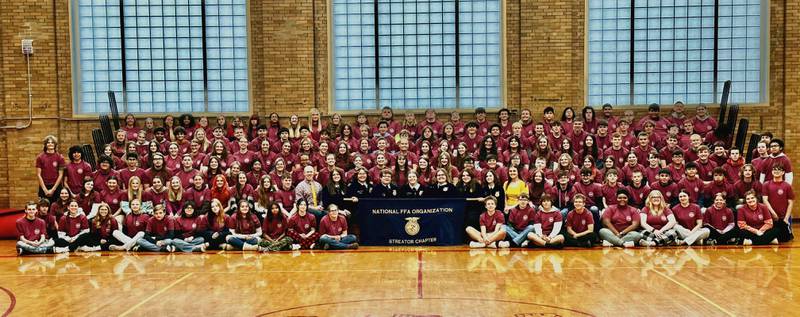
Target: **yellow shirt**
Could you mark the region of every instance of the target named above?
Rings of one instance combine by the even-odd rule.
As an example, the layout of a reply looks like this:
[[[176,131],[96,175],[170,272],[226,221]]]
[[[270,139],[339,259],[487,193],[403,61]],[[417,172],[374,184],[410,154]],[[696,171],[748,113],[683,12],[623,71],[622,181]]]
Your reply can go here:
[[[510,184],[508,180],[504,184],[504,188],[506,200],[505,203],[506,208],[512,207],[517,205],[518,199],[522,193],[528,193],[529,191],[527,184],[523,180],[518,180]]]

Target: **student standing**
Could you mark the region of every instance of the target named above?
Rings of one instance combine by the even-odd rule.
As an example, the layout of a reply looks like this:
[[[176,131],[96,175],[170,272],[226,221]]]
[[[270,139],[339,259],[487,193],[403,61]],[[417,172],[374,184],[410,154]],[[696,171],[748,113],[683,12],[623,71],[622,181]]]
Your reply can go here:
[[[64,175],[64,169],[66,164],[64,159],[58,151],[58,142],[55,136],[49,135],[44,138],[43,152],[38,155],[35,161],[36,171],[38,182],[38,193],[39,197],[47,198],[53,202],[60,191]]]
[[[764,191],[762,199],[772,216],[775,228],[778,232],[778,240],[781,242],[787,242],[793,240],[792,223],[791,211],[795,197],[790,183],[784,181],[785,171],[784,164],[777,163],[772,166],[772,180],[768,181],[763,185]]]

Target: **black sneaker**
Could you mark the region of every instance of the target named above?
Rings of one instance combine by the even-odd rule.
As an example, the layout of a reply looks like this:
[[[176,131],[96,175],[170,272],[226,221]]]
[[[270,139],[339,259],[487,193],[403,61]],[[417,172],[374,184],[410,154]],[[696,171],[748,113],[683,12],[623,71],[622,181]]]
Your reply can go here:
[[[592,241],[586,241],[586,247],[591,248],[593,247],[593,245]]]
[[[705,241],[705,244],[708,246],[713,246],[717,245],[717,241],[714,239],[709,239]]]
[[[24,254],[24,250],[21,248],[17,248],[18,256],[22,256]]]

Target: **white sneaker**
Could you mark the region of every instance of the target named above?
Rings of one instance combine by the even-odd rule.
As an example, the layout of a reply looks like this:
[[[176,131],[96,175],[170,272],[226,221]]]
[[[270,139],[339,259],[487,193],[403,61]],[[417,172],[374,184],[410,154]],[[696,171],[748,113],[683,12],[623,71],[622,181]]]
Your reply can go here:
[[[291,246],[291,250],[295,251],[300,249],[302,247],[298,244],[292,244]]]
[[[497,248],[497,244],[494,242],[490,243],[487,247],[492,248]]]
[[[525,248],[529,245],[529,240],[527,240],[523,241],[520,245],[520,247]]]
[[[501,241],[497,243],[500,248],[508,248],[510,247],[510,243],[507,241]]]
[[[646,240],[641,240],[640,243],[641,246],[650,247],[656,244],[652,241]]]
[[[89,252],[97,252],[102,250],[101,246],[94,246],[89,248]]]
[[[770,244],[777,245],[779,244],[779,242],[777,238],[773,239],[770,243]]]
[[[742,245],[747,246],[749,246],[753,244],[752,242],[753,241],[749,239],[745,239],[742,241]]]
[[[602,240],[602,246],[607,247],[611,247],[614,245],[608,241],[604,240]]]
[[[479,242],[473,241],[469,243],[469,247],[472,248],[484,248],[486,245]]]
[[[69,248],[67,247],[54,247],[54,253],[60,254],[61,253],[67,253],[69,252]]]
[[[630,248],[635,246],[635,243],[632,241],[626,241],[628,242],[624,242],[623,245],[626,248]]]

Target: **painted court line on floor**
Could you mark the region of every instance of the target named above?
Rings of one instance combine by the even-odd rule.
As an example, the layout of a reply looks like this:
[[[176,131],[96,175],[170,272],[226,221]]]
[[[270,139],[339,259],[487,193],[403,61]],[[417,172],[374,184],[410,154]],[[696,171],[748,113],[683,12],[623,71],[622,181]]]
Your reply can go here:
[[[186,274],[177,280],[158,291],[151,295],[146,298],[140,302],[119,315],[120,316],[126,316],[150,300],[162,294],[174,286],[185,280],[194,274],[193,272]]]
[[[718,309],[724,313],[729,316],[736,316],[732,313],[709,299],[687,285],[678,281],[671,277],[657,270],[652,270],[657,274],[668,280],[669,280],[681,287],[700,298]]]

